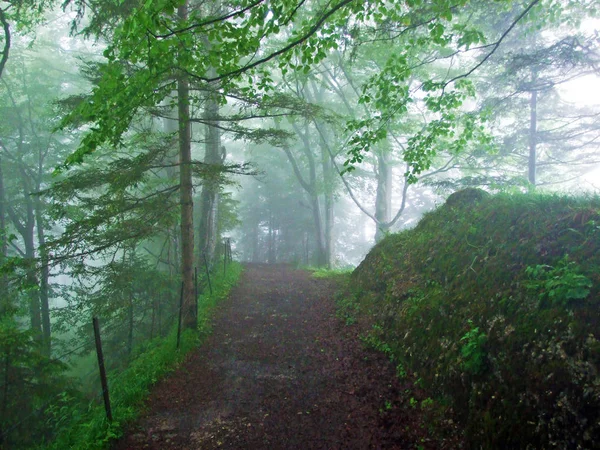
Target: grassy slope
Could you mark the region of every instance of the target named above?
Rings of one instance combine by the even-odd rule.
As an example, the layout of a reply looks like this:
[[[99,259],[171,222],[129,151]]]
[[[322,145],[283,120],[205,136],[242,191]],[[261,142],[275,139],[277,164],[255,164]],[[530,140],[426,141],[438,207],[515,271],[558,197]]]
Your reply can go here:
[[[443,206],[425,216],[415,229],[389,236],[375,247],[353,274],[350,285],[358,313],[372,322],[371,340],[378,340],[399,365],[399,373],[406,371],[416,376],[444,411],[451,412],[465,427],[468,440],[474,448],[579,448],[590,448],[600,442],[600,381],[597,370],[600,359],[599,293],[600,289],[600,198],[580,199],[541,195],[489,196],[481,191],[469,190],[453,194]]]

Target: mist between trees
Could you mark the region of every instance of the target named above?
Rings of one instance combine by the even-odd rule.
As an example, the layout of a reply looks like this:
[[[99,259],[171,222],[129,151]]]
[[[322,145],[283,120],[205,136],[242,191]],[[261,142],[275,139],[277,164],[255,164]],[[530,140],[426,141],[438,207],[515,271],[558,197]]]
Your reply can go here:
[[[76,349],[89,344],[91,316],[102,312],[122,328],[113,338],[124,342],[128,356],[141,342],[168,331],[170,324],[156,321],[175,311],[181,283],[184,329],[198,326],[194,268],[218,272],[223,256],[218,243],[231,237],[234,256],[241,260],[329,267],[353,266],[385,234],[411,225],[449,193],[464,187],[481,187],[489,191],[597,190],[600,96],[591,91],[585,105],[569,101],[580,80],[597,80],[598,68],[597,2],[590,0],[471,1],[245,0],[240,1],[32,0],[30,2],[0,1],[0,218],[2,266],[0,324],[0,446],[35,444],[13,440],[14,407],[26,415],[36,410],[36,421],[62,420],[51,400],[76,378],[86,383],[78,368],[89,365]],[[144,328],[144,338],[131,337],[132,324]],[[38,439],[53,440],[52,433],[41,430]]]

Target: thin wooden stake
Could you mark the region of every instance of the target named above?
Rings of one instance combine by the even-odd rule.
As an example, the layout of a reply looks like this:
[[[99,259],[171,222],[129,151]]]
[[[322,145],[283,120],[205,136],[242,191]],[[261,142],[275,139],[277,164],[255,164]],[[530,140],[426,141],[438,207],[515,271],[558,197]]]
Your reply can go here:
[[[195,300],[196,316],[197,318],[198,312],[198,274],[197,267],[195,267],[194,269],[194,273],[195,279],[194,277],[195,283]]]
[[[212,286],[210,276],[209,268],[205,253],[203,253],[203,257],[204,259],[206,272],[207,278],[208,283],[211,296],[213,293]]]
[[[179,305],[178,324],[177,335],[176,348],[179,349],[180,347],[180,341],[181,331],[182,321],[183,301],[184,283],[182,280],[181,287],[180,300]]]
[[[104,402],[106,413],[107,418],[110,423],[113,419],[112,414],[107,380],[104,361],[99,325],[98,320],[95,316],[93,319],[93,324],[97,356],[98,362],[103,395]]]

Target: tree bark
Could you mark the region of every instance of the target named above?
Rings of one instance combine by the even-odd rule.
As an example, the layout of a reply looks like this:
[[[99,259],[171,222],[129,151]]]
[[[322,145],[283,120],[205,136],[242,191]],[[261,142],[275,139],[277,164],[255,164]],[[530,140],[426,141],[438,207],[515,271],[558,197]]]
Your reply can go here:
[[[528,173],[528,179],[532,186],[536,186],[537,156],[537,101],[538,93],[535,89],[530,92],[530,115],[529,144]]]
[[[34,221],[33,218],[34,214],[31,202],[28,202],[27,209],[27,216],[26,231],[23,236],[25,247],[25,258],[28,266],[26,279],[30,289],[29,296],[29,307],[31,328],[34,334],[34,339],[44,348],[45,346],[43,342],[44,336],[42,328],[42,323],[40,301],[39,293],[35,289],[38,285],[38,281],[36,276],[35,261]]]
[[[205,254],[207,259],[211,265],[214,263],[218,238],[218,207],[220,186],[218,182],[218,173],[214,177],[204,181],[200,202],[199,247],[200,252],[198,256],[199,260],[203,260],[202,252]],[[217,94],[215,90],[217,86],[211,86],[212,90],[207,97],[205,107],[204,116],[207,123],[206,128],[205,150],[204,163],[213,167],[216,171],[219,165],[223,163],[224,153],[221,146],[221,137],[217,119],[219,111]],[[199,261],[198,265],[202,265]]]
[[[333,265],[334,247],[334,238],[333,234],[334,220],[334,181],[335,176],[333,170],[332,164],[325,141],[326,136],[321,135],[321,161],[324,187],[323,191],[324,205],[324,248],[324,254],[325,266],[331,269]]]
[[[269,238],[268,246],[268,250],[267,261],[270,265],[275,263],[275,244],[274,240],[275,238],[273,219],[273,215],[272,211],[270,211],[268,240]]]
[[[218,221],[219,195],[221,187],[219,181],[219,174],[215,173],[209,180],[204,180],[200,203],[199,242],[198,267],[204,259],[203,253],[211,266],[215,263],[217,244],[219,238]],[[219,81],[207,83],[207,95],[205,100],[204,119],[206,124],[205,129],[205,148],[204,163],[218,170],[225,160],[225,152],[221,144],[221,133],[218,120],[219,112]],[[221,9],[221,0],[211,0],[205,4],[207,15],[220,15]],[[213,67],[208,67],[208,78],[217,78],[217,73]],[[206,47],[211,48],[211,41],[206,37]]]
[[[6,225],[6,210],[4,181],[2,164],[2,160],[0,157],[0,237],[1,241],[0,250],[0,266],[4,264],[6,258],[8,253],[8,245]],[[9,307],[8,290],[8,284],[7,275],[4,273],[0,279],[0,317],[2,317],[4,312]]]
[[[392,168],[389,159],[389,155],[385,149],[380,149],[377,156],[378,165],[377,174],[377,187],[375,211],[375,217],[377,221],[376,228],[375,241],[378,242],[383,238],[389,229],[389,224],[391,217],[392,180]]]
[[[194,253],[193,204],[192,194],[193,190],[191,164],[191,136],[190,113],[189,84],[186,76],[181,76],[178,82],[178,109],[179,131],[179,150],[180,184],[181,228],[181,270],[183,286],[183,302],[182,311],[184,328],[197,328],[197,317],[195,305],[194,272],[193,267]],[[178,7],[178,15],[181,20],[187,20],[187,2]]]
[[[8,59],[11,45],[11,38],[10,27],[5,14],[3,10],[0,7],[0,24],[2,27],[4,35],[4,43],[2,52],[0,52],[0,79]]]
[[[43,340],[43,352],[48,358],[51,353],[51,327],[49,303],[49,261],[46,248],[45,235],[43,220],[43,206],[40,197],[36,195],[34,203],[38,244],[40,263],[39,297],[41,312]]]

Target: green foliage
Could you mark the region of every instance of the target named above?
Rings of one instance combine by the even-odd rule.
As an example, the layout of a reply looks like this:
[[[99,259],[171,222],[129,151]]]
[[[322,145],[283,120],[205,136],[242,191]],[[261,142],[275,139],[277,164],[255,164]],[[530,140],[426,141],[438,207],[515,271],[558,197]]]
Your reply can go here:
[[[388,236],[373,249],[352,275],[349,288],[353,294],[354,316],[362,322],[374,324],[368,342],[402,364],[406,372],[419,374],[423,388],[442,408],[434,408],[436,417],[450,408],[454,411],[454,420],[463,423],[470,446],[488,448],[569,448],[576,443],[582,448],[591,448],[600,435],[600,392],[595,374],[600,355],[597,303],[600,292],[600,243],[597,226],[600,216],[599,197],[579,198],[537,194],[499,195],[491,196],[479,191],[468,190],[454,193],[443,206],[425,216],[414,229]]]
[[[59,396],[59,400],[51,409],[50,419],[55,429],[56,439],[43,448],[54,449],[101,449],[108,448],[111,442],[120,436],[124,426],[138,415],[153,385],[159,380],[175,369],[190,351],[194,350],[210,332],[210,314],[215,305],[226,297],[241,275],[243,267],[238,262],[229,263],[226,275],[221,272],[214,275],[212,296],[207,290],[198,298],[198,314],[199,324],[197,330],[187,330],[182,333],[180,350],[176,352],[176,324],[166,337],[158,337],[144,345],[144,350],[126,369],[109,372],[108,379],[114,420],[111,424],[106,420],[104,407],[95,400],[90,403],[83,409],[80,401],[64,393]]]
[[[41,352],[39,344],[34,340],[34,333],[28,330],[23,330],[17,316],[18,309],[14,308],[7,309],[5,305],[0,305],[5,307],[0,308],[0,387],[0,429],[3,441],[7,446],[17,445],[28,446],[36,444],[36,439],[48,430],[48,424],[52,425],[52,411],[45,424],[39,408],[47,404],[49,399],[54,399],[61,395],[70,396],[73,391],[69,386],[71,381],[64,376],[65,366],[62,362],[50,359]],[[22,429],[27,429],[28,433],[23,433]]]
[[[526,284],[528,288],[539,292],[539,299],[549,299],[551,303],[561,306],[567,306],[573,300],[583,300],[589,295],[592,282],[589,278],[580,273],[579,265],[569,259],[567,254],[558,263],[555,267],[543,264],[542,265],[528,266],[524,271],[530,279]]]
[[[372,325],[372,330],[365,335],[360,337],[367,346],[383,353],[387,355],[393,362],[394,356],[392,349],[388,343],[382,340],[381,335],[383,334],[383,330],[382,326],[375,324]]]
[[[486,334],[479,331],[479,327],[474,327],[473,322],[469,320],[470,329],[460,340],[462,344],[460,351],[463,358],[462,366],[464,370],[472,374],[479,375],[484,371],[486,360],[486,352],[484,348],[487,338]]]

